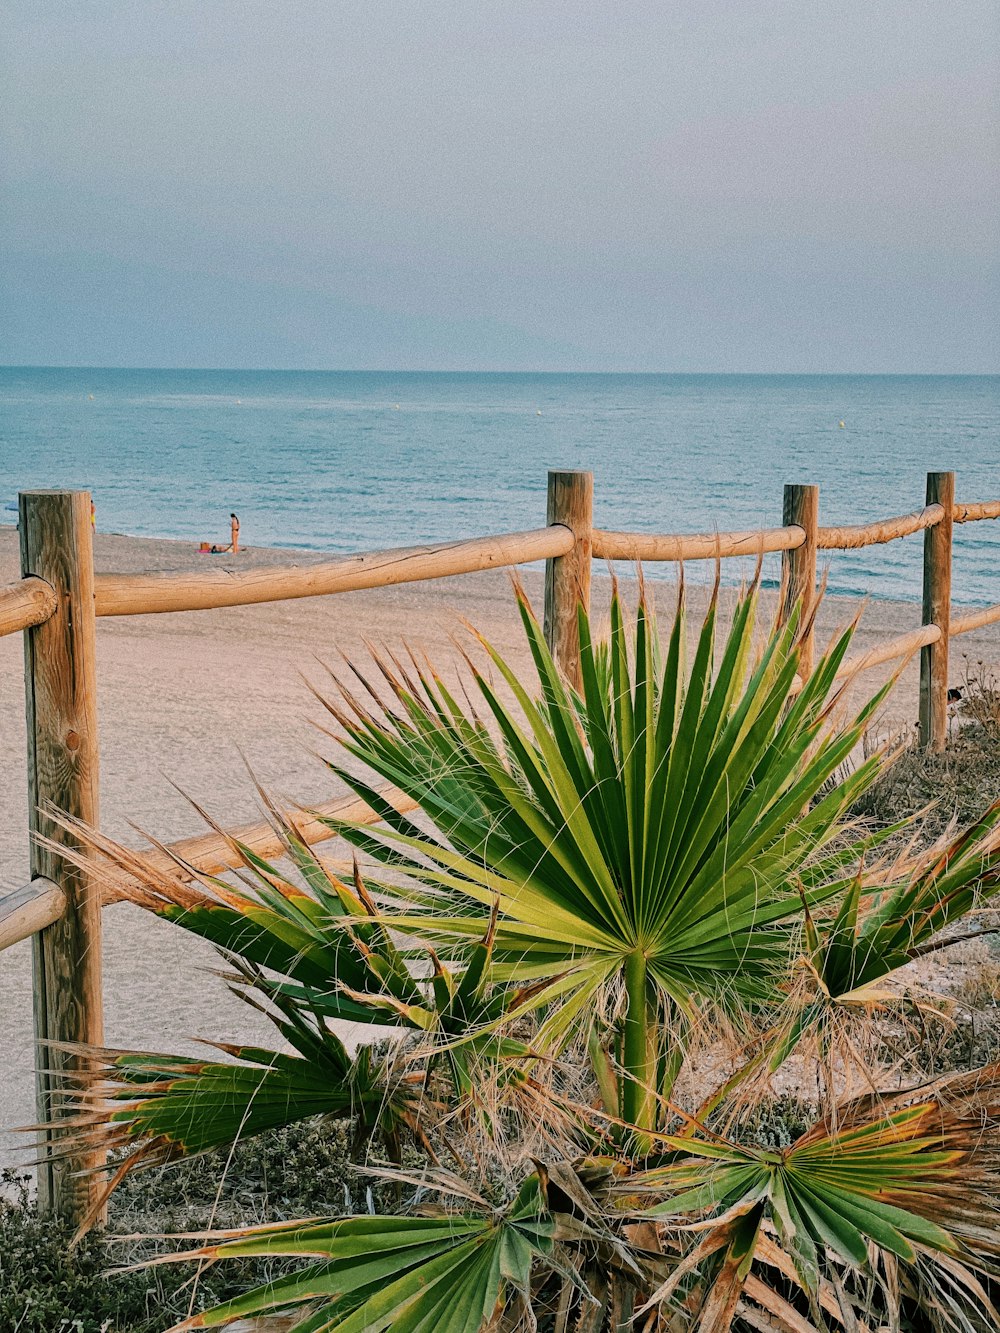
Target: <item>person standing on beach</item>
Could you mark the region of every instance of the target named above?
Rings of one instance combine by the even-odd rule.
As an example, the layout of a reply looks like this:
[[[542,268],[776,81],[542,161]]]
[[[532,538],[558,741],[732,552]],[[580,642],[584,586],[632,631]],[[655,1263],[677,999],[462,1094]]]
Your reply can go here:
[[[231,513],[231,549],[234,554],[239,552],[239,537],[240,523],[238,517],[235,513]]]

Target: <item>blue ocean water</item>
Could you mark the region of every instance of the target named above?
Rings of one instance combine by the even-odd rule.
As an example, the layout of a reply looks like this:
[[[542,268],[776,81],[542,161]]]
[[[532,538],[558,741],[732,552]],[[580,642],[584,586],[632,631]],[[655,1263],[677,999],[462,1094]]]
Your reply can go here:
[[[0,521],[9,521],[18,489],[55,486],[92,489],[100,528],[139,535],[228,542],[229,510],[238,511],[245,543],[347,552],[543,525],[548,467],[586,467],[595,473],[595,521],[599,526],[650,531],[693,531],[778,525],[784,482],[815,482],[821,486],[821,523],[861,522],[918,508],[923,502],[926,470],[955,469],[958,499],[1000,498],[1000,377],[472,374],[438,373],[187,371],[0,368]],[[920,536],[889,545],[836,555],[829,562],[830,590],[906,599],[920,596]],[[983,522],[956,529],[955,597],[969,604],[1000,601],[1000,523]]]

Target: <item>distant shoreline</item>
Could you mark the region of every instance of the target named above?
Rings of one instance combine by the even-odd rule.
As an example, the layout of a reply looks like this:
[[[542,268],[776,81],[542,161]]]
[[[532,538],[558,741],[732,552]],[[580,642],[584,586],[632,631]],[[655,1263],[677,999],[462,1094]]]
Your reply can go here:
[[[230,510],[239,513],[245,542],[307,558],[444,542],[538,527],[546,521],[546,474],[551,468],[585,469],[594,475],[594,522],[601,528],[666,533],[758,530],[780,525],[785,484],[819,484],[822,524],[857,525],[917,510],[924,502],[927,472],[955,469],[959,501],[993,499],[997,493],[995,459],[1000,430],[1000,376],[595,372],[255,371],[251,370],[29,369],[0,371],[0,438],[4,455],[0,519],[10,516],[18,490],[53,486],[90,488],[100,529],[150,538],[228,544]],[[840,595],[916,601],[921,593],[921,541],[915,536],[887,547],[860,548],[831,556],[830,583]],[[960,605],[987,605],[996,600],[1000,526],[981,523],[963,530],[955,545],[954,590]],[[764,566],[768,579],[779,579],[777,558]],[[692,579],[712,576],[690,567]]]
[[[174,536],[152,536],[113,532],[99,532],[100,537],[128,543],[143,543],[160,555],[168,554],[168,563],[151,565],[130,572],[154,572],[187,568],[198,569],[210,564],[217,567],[220,559],[231,559],[233,568],[247,568],[254,564],[271,565],[334,561],[373,550],[394,548],[367,548],[363,551],[333,551],[303,546],[246,545],[235,560],[225,552],[201,553],[192,539]],[[862,601],[887,605],[920,606],[920,596],[906,597],[882,593],[876,588],[869,590],[837,587],[826,594],[827,600],[856,603]],[[643,567],[643,576],[656,585],[676,583],[676,562],[647,562]],[[702,587],[711,583],[714,577],[711,561],[700,560],[685,563],[685,577],[692,585]],[[726,577],[727,564],[738,568],[748,561],[723,561],[723,586],[731,589],[739,586],[742,580],[737,576]],[[974,601],[955,596],[952,605],[969,609],[993,605],[985,600]],[[595,581],[608,580],[612,576],[605,565],[595,560],[593,574]],[[629,579],[634,567],[624,562],[616,562],[614,577]],[[763,577],[760,585],[771,592],[779,587],[779,578]],[[0,533],[17,533],[17,524],[0,523]],[[516,567],[524,570],[541,571],[541,563]],[[169,556],[171,548],[176,548],[176,558]],[[820,560],[819,573],[821,578],[824,566]],[[767,557],[775,564],[778,557]]]
[[[18,364],[0,364],[0,371],[36,371],[99,373],[261,375],[367,375],[387,377],[397,376],[540,377],[730,378],[807,379],[1000,379],[1000,371],[847,371],[793,370],[789,371],[703,370],[554,369],[542,370],[534,369],[362,368],[249,367],[217,366],[123,366]]]

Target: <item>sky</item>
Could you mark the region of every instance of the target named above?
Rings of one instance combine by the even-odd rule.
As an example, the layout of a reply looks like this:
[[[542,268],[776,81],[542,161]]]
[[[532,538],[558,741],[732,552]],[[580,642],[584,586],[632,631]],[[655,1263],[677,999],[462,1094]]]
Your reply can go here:
[[[0,364],[378,369],[992,373],[1000,367],[1000,5],[990,0],[291,0],[6,0],[0,23]]]

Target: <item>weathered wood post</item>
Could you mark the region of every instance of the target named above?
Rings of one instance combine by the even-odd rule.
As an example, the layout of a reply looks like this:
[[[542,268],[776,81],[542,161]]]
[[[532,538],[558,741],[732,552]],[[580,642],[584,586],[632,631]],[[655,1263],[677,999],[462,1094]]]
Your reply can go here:
[[[64,846],[75,842],[46,815],[48,805],[95,825],[98,817],[98,749],[96,687],[94,581],[90,495],[83,491],[39,491],[20,494],[19,517],[22,574],[43,579],[56,591],[57,607],[51,618],[24,632],[31,872],[62,889],[67,909],[61,919],[33,937],[33,953],[38,1121],[57,1121],[63,1112],[64,1075],[78,1067],[78,1060],[48,1043],[103,1043],[101,903],[97,882],[52,850],[37,845],[34,835],[41,834]],[[57,1161],[50,1156],[58,1131],[43,1136],[38,1183],[40,1206],[80,1223],[93,1204],[100,1180],[75,1174],[99,1164],[99,1159],[77,1153]]]
[[[593,473],[586,471],[550,471],[548,475],[547,524],[562,524],[573,532],[577,542],[569,554],[546,560],[544,610],[544,629],[547,642],[555,660],[570,681],[577,686],[581,684],[577,614],[580,602],[590,612],[593,513]]]
[[[783,574],[784,594],[783,615],[786,619],[801,598],[803,616],[809,615],[816,590],[817,568],[817,537],[819,506],[819,485],[785,484],[783,498],[783,526],[797,525],[805,531],[805,542],[797,548],[783,552]],[[806,679],[812,672],[814,655],[814,634],[811,629],[800,644],[798,673]]]
[[[919,729],[919,744],[939,752],[945,747],[948,730],[948,714],[947,710],[955,472],[933,472],[927,474],[926,505],[939,504],[945,509],[943,519],[924,531],[922,624],[936,624],[941,631],[940,640],[921,649]]]

